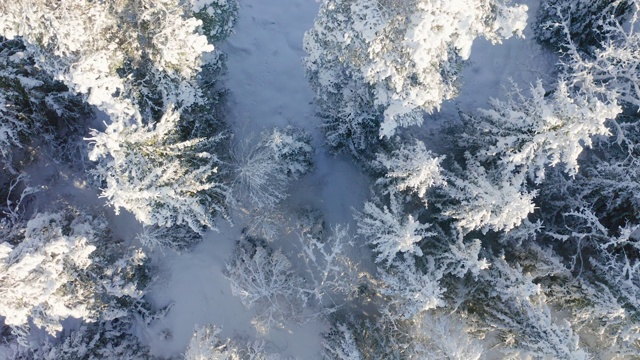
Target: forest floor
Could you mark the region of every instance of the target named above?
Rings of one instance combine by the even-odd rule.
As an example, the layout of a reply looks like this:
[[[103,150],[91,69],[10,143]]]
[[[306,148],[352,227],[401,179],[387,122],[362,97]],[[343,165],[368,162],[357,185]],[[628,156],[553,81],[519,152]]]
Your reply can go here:
[[[369,194],[369,179],[347,157],[331,155],[323,146],[322,133],[318,127],[320,120],[314,115],[313,94],[306,79],[303,63],[304,51],[302,47],[304,32],[311,27],[318,10],[316,0],[240,0],[239,17],[234,33],[221,48],[227,55],[228,71],[226,85],[230,92],[228,119],[237,142],[256,137],[262,130],[290,125],[308,130],[313,136],[315,170],[293,185],[291,197],[285,203],[285,213],[293,217],[299,209],[310,208],[320,210],[327,225],[350,224],[353,231],[353,209],[360,209]],[[232,296],[229,282],[222,274],[224,266],[248,221],[239,214],[232,214],[233,225],[220,219],[218,232],[210,232],[200,244],[190,251],[180,254],[173,252],[157,252],[152,255],[161,273],[150,294],[157,305],[174,304],[166,317],[154,323],[140,335],[150,346],[153,354],[164,357],[178,355],[184,351],[196,325],[213,324],[222,328],[222,337],[244,337],[251,341],[259,335],[251,324],[251,316],[238,299]],[[426,121],[457,117],[460,110],[469,112],[485,106],[490,97],[504,97],[510,79],[524,89],[537,78],[546,80],[555,60],[552,56],[545,54],[535,42],[529,27],[525,39],[510,39],[501,44],[492,44],[482,39],[475,40],[469,66],[464,70],[462,88],[457,98],[444,104],[439,112],[430,116]],[[317,321],[301,325],[292,324],[267,334],[267,351],[304,359],[321,358],[321,333],[327,329],[327,324]],[[287,248],[291,235],[284,232],[274,243],[274,247]],[[529,7],[529,24],[534,20],[538,0],[525,0]],[[363,252],[360,256],[368,263],[370,256]]]

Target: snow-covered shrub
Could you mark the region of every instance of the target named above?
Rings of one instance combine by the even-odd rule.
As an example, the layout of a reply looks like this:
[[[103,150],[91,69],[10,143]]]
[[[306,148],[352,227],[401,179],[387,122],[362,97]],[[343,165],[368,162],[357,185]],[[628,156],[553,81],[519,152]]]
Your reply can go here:
[[[306,274],[306,287],[304,291],[310,295],[324,311],[333,312],[340,302],[336,300],[336,296],[344,296],[349,299],[355,297],[360,286],[367,283],[366,275],[354,260],[347,255],[347,251],[353,248],[354,243],[348,227],[343,225],[331,226],[330,232],[324,236],[323,232],[315,233],[310,228],[302,229],[298,237],[301,247],[300,257],[304,263],[304,270]]]
[[[108,321],[121,317],[128,306],[134,307],[141,302],[146,279],[145,256],[141,251],[129,251],[109,238],[104,218],[91,216],[73,209],[51,213],[39,213],[26,223],[15,224],[11,236],[0,243],[0,266],[3,275],[0,279],[0,294],[3,300],[0,304],[0,314],[5,317],[5,324],[18,328],[28,328],[30,323],[45,330],[51,334],[62,330],[62,321],[69,317],[81,319],[86,322]]]
[[[405,214],[402,204],[395,193],[391,193],[389,197],[390,201],[389,207],[382,205],[382,207],[371,202],[365,202],[364,209],[360,212],[356,213],[358,228],[358,234],[364,237],[374,248],[377,253],[376,262],[385,262],[388,266],[399,252],[409,255],[414,254],[421,257],[422,251],[418,245],[425,237],[434,235],[436,234],[427,230],[432,226],[429,224],[424,224],[410,214]]]
[[[187,349],[184,355],[185,360],[194,360],[233,359],[232,349],[227,349],[228,341],[225,344],[219,337],[220,330],[211,324],[207,326],[197,327],[194,331],[193,335],[187,347]]]
[[[254,239],[243,239],[238,242],[233,255],[226,265],[225,276],[230,280],[232,294],[239,297],[244,306],[251,310],[255,315],[253,322],[254,326],[262,333],[268,333],[271,328],[284,326],[289,321],[298,322],[302,320],[302,313],[309,296],[305,289],[304,279],[295,272],[289,260],[278,250],[270,249],[264,242]]]
[[[287,217],[289,214],[286,208],[287,204],[280,203],[268,211],[258,208],[256,208],[246,212],[242,209],[247,218],[250,219],[243,231],[248,237],[261,238],[270,242],[277,238],[286,227],[288,224]]]
[[[235,177],[232,188],[233,196],[230,198],[234,201],[238,201],[259,209],[271,208],[286,198],[288,194],[287,190],[290,180],[286,173],[281,169],[277,160],[273,157],[268,148],[264,147],[264,143],[260,142],[256,146],[240,148],[233,153],[235,168]]]
[[[156,125],[124,126],[120,123],[113,123],[103,132],[94,132],[90,141],[94,144],[90,154],[91,159],[100,163],[92,173],[104,184],[101,196],[105,197],[117,212],[122,208],[134,214],[143,225],[167,227],[184,225],[200,235],[206,228],[215,228],[214,217],[218,214],[225,214],[224,204],[226,200],[227,189],[221,179],[220,162],[215,154],[209,152],[210,147],[217,142],[219,138],[181,140],[177,131],[179,113],[169,109]]]
[[[292,127],[288,127],[283,130],[277,129],[263,132],[257,143],[252,145],[245,143],[241,144],[233,155],[235,166],[235,178],[233,182],[233,198],[237,201],[244,202],[253,207],[259,209],[273,207],[288,196],[288,187],[291,181],[298,179],[311,170],[313,149],[310,145],[310,138],[308,134]]]
[[[526,23],[527,9],[525,5],[509,6],[507,1],[483,0],[414,0],[410,1],[338,0],[323,0],[314,25],[305,35],[304,46],[309,55],[306,59],[308,75],[316,96],[321,115],[326,119],[327,133],[331,145],[352,145],[356,151],[362,151],[372,128],[375,136],[388,137],[394,134],[396,128],[423,123],[423,111],[431,112],[439,107],[442,101],[456,96],[462,62],[469,58],[473,40],[481,36],[495,43],[515,35],[521,36]]]
[[[196,328],[184,355],[184,360],[278,360],[282,358],[277,354],[267,354],[265,350],[266,341],[262,340],[256,340],[252,343],[220,339],[219,335],[220,331],[215,325],[208,325]]]
[[[280,164],[279,166],[292,180],[296,180],[311,170],[313,166],[313,149],[310,144],[311,139],[310,135],[302,130],[289,126],[281,130],[276,128],[271,131],[264,139],[266,146],[272,154],[273,158]]]

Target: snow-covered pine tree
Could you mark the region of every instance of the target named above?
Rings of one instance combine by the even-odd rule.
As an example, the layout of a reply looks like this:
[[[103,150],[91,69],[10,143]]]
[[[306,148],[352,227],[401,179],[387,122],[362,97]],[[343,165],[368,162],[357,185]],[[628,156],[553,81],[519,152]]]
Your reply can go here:
[[[331,316],[332,328],[324,336],[323,346],[325,359],[338,360],[401,359],[406,353],[406,345],[410,344],[405,328],[396,325],[387,318],[379,316],[356,316],[349,314],[339,313]]]
[[[592,147],[594,137],[610,135],[606,122],[615,118],[622,112],[611,91],[594,92],[592,87],[569,86],[566,82],[560,81],[555,90],[548,95],[539,80],[532,88],[530,97],[525,97],[516,86],[506,102],[492,98],[490,109],[481,109],[478,116],[463,115],[464,130],[455,139],[461,148],[470,151],[465,154],[464,165],[448,176],[448,185],[441,190],[446,196],[454,201],[443,206],[444,213],[456,219],[462,232],[477,230],[508,231],[519,225],[534,209],[533,199],[537,192],[536,186],[542,183],[549,168],[560,164],[568,176],[576,176],[579,168],[578,159],[584,148]]]
[[[21,37],[25,44],[25,52],[35,60],[36,64],[110,117],[105,132],[93,132],[91,158],[100,161],[95,173],[104,187],[103,194],[117,209],[124,208],[132,212],[146,225],[172,226],[185,224],[198,233],[213,225],[214,214],[224,213],[226,187],[220,184],[222,172],[215,153],[220,139],[220,126],[212,126],[211,116],[201,116],[209,122],[204,126],[198,125],[198,117],[206,113],[203,105],[212,105],[214,92],[209,86],[203,91],[199,85],[216,80],[197,77],[203,65],[203,57],[214,49],[202,33],[202,21],[194,17],[194,13],[207,20],[212,40],[228,34],[234,18],[235,3],[203,2],[187,3],[176,0],[125,1],[112,3],[81,1],[56,6],[45,1],[26,0],[1,4],[0,33],[8,38]],[[223,23],[215,23],[216,14],[225,19]],[[213,55],[213,62],[222,58]]]
[[[596,354],[604,354],[603,349],[610,349],[624,357],[637,355],[639,330],[637,295],[639,285],[637,280],[638,258],[637,242],[638,204],[635,192],[639,167],[637,141],[640,135],[637,123],[637,109],[640,104],[638,88],[637,63],[639,38],[637,24],[640,6],[637,1],[617,1],[608,3],[595,1],[593,5],[608,5],[610,9],[601,14],[592,14],[592,19],[577,19],[597,24],[595,43],[584,47],[582,35],[574,32],[566,7],[558,26],[563,32],[562,45],[565,51],[560,69],[568,80],[607,101],[617,101],[625,111],[606,123],[612,136],[594,139],[594,149],[587,151],[580,159],[580,171],[574,179],[555,174],[551,182],[542,188],[540,200],[545,227],[544,236],[552,241],[560,242],[564,261],[578,272],[571,292],[564,293],[557,301],[572,313],[572,321]]]
[[[610,102],[618,102],[624,111],[606,123],[611,136],[594,138],[595,150],[586,152],[581,163],[582,171],[575,179],[564,179],[556,176],[556,181],[563,186],[555,187],[551,186],[545,188],[545,202],[561,213],[578,213],[581,208],[590,209],[601,224],[612,233],[617,233],[618,229],[629,223],[636,223],[637,202],[633,192],[636,186],[639,153],[636,145],[640,136],[638,127],[636,110],[640,103],[640,94],[637,89],[640,82],[636,70],[640,38],[637,27],[638,15],[640,15],[640,3],[630,0],[628,7],[629,20],[625,21],[615,17],[599,19],[603,27],[601,43],[592,52],[586,53],[571,36],[567,36],[567,51],[563,59],[563,65],[561,69],[568,81],[583,89]],[[562,197],[567,200],[562,204],[555,203],[550,197]]]
[[[412,342],[409,346],[408,358],[414,359],[424,359],[477,360],[485,358],[485,350],[482,344],[469,333],[470,328],[463,318],[454,313],[449,313],[442,311],[431,311],[433,312],[423,313],[413,319],[409,328]]]
[[[480,284],[467,305],[474,308],[473,312],[482,318],[483,323],[499,331],[500,347],[504,353],[522,357],[547,357],[568,359],[585,360],[589,358],[587,351],[581,347],[579,336],[574,331],[571,324],[567,319],[555,315],[542,286],[545,276],[554,275],[554,272],[528,272],[516,261],[509,262],[505,255],[489,256],[491,267],[480,275]],[[532,266],[545,264],[538,263]]]
[[[202,21],[202,32],[208,39],[212,45],[227,38],[232,32],[237,19],[238,4],[236,0],[209,0],[207,1],[191,1],[190,3],[192,12],[194,17]]]
[[[441,161],[418,145],[396,145],[387,154],[378,156],[378,163],[389,175],[377,182],[383,195],[400,193],[395,210],[370,204],[369,218],[392,214],[395,220],[360,226],[366,237],[374,238],[395,228],[419,200],[438,205],[443,212],[421,209],[420,218],[437,235],[410,242],[420,251],[404,251],[375,243],[379,262],[387,261],[381,275],[379,294],[386,295],[387,313],[371,322],[340,319],[328,341],[328,358],[374,358],[388,356],[388,347],[401,343],[404,356],[417,341],[395,331],[417,324],[416,316],[443,304],[465,317],[478,334],[492,333],[500,343],[495,347],[509,356],[587,359],[592,353],[607,356],[605,348],[613,349],[620,357],[638,355],[637,300],[637,269],[637,197],[633,197],[638,133],[636,129],[635,18],[624,24],[615,16],[599,23],[599,14],[585,21],[595,24],[596,37],[606,40],[589,50],[565,47],[563,72],[553,90],[547,92],[540,82],[532,86],[530,97],[516,89],[505,101],[493,100],[490,109],[480,111],[477,116],[463,116],[464,132],[458,134],[460,153],[447,154],[453,166],[443,171]],[[347,38],[336,36],[316,43],[317,47],[341,42],[362,50],[360,58],[345,51],[331,58],[336,66],[311,74],[318,88],[330,89],[323,101],[331,103],[334,114],[342,119],[360,115],[370,125],[367,136],[377,135],[371,129],[384,120],[379,110],[365,99],[377,90],[365,77],[343,63],[359,61],[358,66],[370,60],[364,41],[346,30]],[[356,2],[324,2],[326,14],[326,20],[310,34],[327,37],[344,22],[356,22]],[[384,28],[375,4],[361,10],[362,32],[376,38]],[[423,358],[452,356],[464,346],[446,349],[423,345]],[[357,95],[358,102],[349,105],[359,111],[348,116],[336,111],[341,96]],[[409,176],[422,166],[428,169],[425,185]],[[420,332],[437,334],[437,320]],[[421,266],[400,266],[398,262],[413,258]],[[427,189],[439,182],[446,182],[434,192],[435,200]],[[584,4],[591,11],[604,3],[598,1]],[[343,125],[344,134],[356,134],[352,125]],[[483,356],[475,350],[461,358]]]
[[[93,145],[90,155],[91,160],[100,161],[92,174],[105,185],[102,194],[117,211],[122,208],[133,213],[143,225],[168,227],[186,225],[194,232],[200,234],[207,228],[215,228],[214,217],[218,214],[225,214],[224,204],[227,194],[227,187],[223,184],[222,173],[219,169],[221,163],[217,156],[209,151],[220,138],[204,138],[182,141],[178,132],[179,113],[170,108],[155,125],[125,126],[121,123],[114,123],[103,132],[95,131],[90,139]]]
[[[347,325],[344,323],[336,322],[330,331],[324,335],[325,339],[323,342],[323,346],[325,351],[325,358],[335,360],[363,360],[364,358],[359,349],[353,334]]]
[[[521,224],[534,209],[533,199],[536,194],[535,190],[529,191],[522,185],[524,177],[522,173],[514,175],[503,175],[498,171],[488,171],[467,152],[466,157],[466,168],[448,176],[449,183],[443,190],[446,199],[436,205],[442,209],[443,214],[455,220],[457,229],[463,234],[478,230],[486,234],[489,231],[508,231]]]
[[[149,280],[145,254],[138,250],[127,249],[110,237],[105,219],[101,216],[95,217],[74,208],[68,207],[62,210],[37,214],[27,222],[19,222],[3,232],[5,239],[0,245],[2,277],[0,313],[4,318],[4,323],[16,329],[23,344],[31,326],[39,327],[53,336],[63,329],[62,322],[71,316],[86,323],[95,323],[98,328],[112,321],[116,323],[124,320],[139,309],[144,311],[140,314],[146,316],[148,305],[143,301],[144,288]]]
[[[11,41],[0,37],[0,135],[0,154],[6,167],[7,162],[11,168],[11,157],[16,148],[22,148],[24,140],[33,132],[35,126],[38,122],[32,120],[29,116],[29,111],[31,107],[30,98],[24,86],[33,86],[34,79],[25,79],[24,83],[20,81],[19,72],[20,68],[27,70],[25,64],[22,64],[21,45],[20,41]]]
[[[400,320],[394,321],[385,316],[375,317],[359,317],[339,315],[334,317],[331,330],[324,334],[325,359],[338,360],[424,359],[436,359],[477,360],[484,357],[484,347],[468,333],[469,327],[462,318],[456,315],[442,312],[431,312],[418,315],[408,320]]]
[[[80,325],[79,328],[64,332],[60,335],[60,339],[48,340],[43,344],[36,344],[29,348],[20,349],[18,358],[26,360],[70,360],[85,359],[89,360],[110,359],[117,359],[141,360],[150,358],[149,348],[141,342],[136,335],[132,334],[132,328],[136,323],[135,313],[120,316],[116,319]],[[123,309],[123,314],[132,309]]]
[[[567,42],[569,38],[583,51],[589,53],[602,45],[608,30],[603,22],[612,19],[622,22],[630,16],[631,5],[635,0],[543,0],[538,11],[534,30],[538,41],[556,50],[566,50]]]
[[[444,269],[438,268],[433,258],[424,256],[419,258],[421,266],[416,266],[416,260],[410,256],[403,260],[396,260],[387,268],[379,268],[380,282],[379,294],[386,297],[383,311],[388,318],[395,320],[400,319],[409,320],[422,313],[446,305],[442,297],[445,289],[440,285],[440,281],[444,275]]]
[[[573,176],[578,172],[578,158],[584,147],[592,147],[592,137],[599,135],[609,135],[609,130],[605,125],[606,121],[614,119],[621,113],[621,109],[615,101],[612,93],[605,94],[605,101],[600,100],[597,95],[586,89],[568,86],[566,82],[560,81],[554,90],[548,94],[539,80],[531,89],[531,96],[526,98],[516,86],[505,102],[491,98],[490,109],[481,109],[478,116],[464,116],[464,120],[472,133],[465,134],[461,142],[475,137],[474,142],[484,142],[473,156],[487,166],[493,166],[492,162],[496,162],[501,171],[507,174],[527,173],[530,180],[538,184],[544,180],[546,167],[562,164],[565,172]]]
[[[496,43],[513,35],[521,35],[526,23],[527,7],[523,5],[509,6],[508,2],[489,0],[463,0],[453,1],[435,0],[389,1],[359,0],[324,0],[321,5],[314,27],[305,34],[304,49],[310,54],[306,59],[308,76],[315,92],[320,114],[325,120],[328,143],[335,147],[346,147],[354,153],[361,153],[379,137],[388,137],[394,134],[396,128],[423,123],[423,111],[431,112],[439,107],[442,101],[454,97],[457,91],[462,62],[469,58],[473,39],[480,36]]]
[[[605,348],[614,347],[622,354],[637,354],[640,350],[640,256],[640,240],[637,233],[640,228],[638,225],[628,225],[618,230],[618,236],[610,236],[604,241],[599,241],[596,251],[589,259],[590,265],[593,270],[591,281],[593,291],[585,292],[585,298],[590,304],[591,315],[597,315],[589,319],[596,320],[590,325],[595,325],[594,333],[599,334]]]
[[[62,330],[61,322],[68,317],[84,318],[90,321],[95,319],[94,303],[96,299],[91,283],[82,282],[82,273],[87,272],[91,262],[90,255],[97,249],[89,240],[96,240],[97,232],[104,228],[105,224],[90,218],[67,223],[61,214],[42,213],[37,215],[24,225],[23,229],[14,230],[15,237],[2,241],[2,301],[0,312],[5,318],[5,324],[15,327],[29,327],[29,321],[53,335],[57,331]],[[71,227],[65,235],[64,227]],[[24,235],[20,236],[22,230]]]
[[[603,92],[602,98],[610,102],[617,102],[629,112],[636,112],[640,103],[639,76],[635,70],[638,65],[638,54],[640,54],[640,35],[638,31],[638,20],[640,13],[640,2],[634,0],[629,2],[628,11],[628,20],[621,19],[614,17],[602,17],[597,19],[603,29],[600,33],[600,38],[597,47],[586,49],[580,46],[579,39],[572,36],[566,35],[565,48],[560,65],[560,69],[568,80],[586,90],[597,93]],[[563,23],[558,26],[562,26],[566,31],[567,24]],[[613,3],[621,3],[617,1]]]
[[[581,334],[585,334],[586,343],[593,347],[594,353],[605,353],[609,349],[621,355],[637,354],[640,349],[638,342],[640,338],[640,322],[636,319],[640,311],[640,304],[637,299],[640,293],[640,262],[637,256],[640,246],[637,233],[638,225],[628,223],[618,228],[609,229],[610,224],[600,222],[597,214],[587,208],[582,208],[577,210],[563,213],[561,225],[549,221],[544,234],[550,238],[561,241],[566,249],[565,261],[572,269],[579,269],[579,273],[567,289],[554,290],[557,303],[571,312],[570,320]]]
[[[160,111],[160,117],[164,109],[154,109],[158,104],[163,107],[174,105],[181,109],[198,101],[199,93],[192,79],[200,69],[202,54],[213,50],[206,37],[198,33],[202,22],[193,17],[190,8],[176,0],[125,1],[113,3],[103,3],[84,0],[58,6],[42,0],[22,0],[2,5],[2,26],[0,33],[7,38],[22,37],[28,52],[33,55],[38,65],[57,79],[62,81],[73,90],[86,96],[87,102],[98,107],[116,121],[138,120],[149,112]]]

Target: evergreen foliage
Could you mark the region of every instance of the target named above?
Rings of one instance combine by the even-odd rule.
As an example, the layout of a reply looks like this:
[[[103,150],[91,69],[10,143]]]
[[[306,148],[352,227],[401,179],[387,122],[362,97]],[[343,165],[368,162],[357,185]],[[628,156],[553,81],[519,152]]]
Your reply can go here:
[[[515,35],[521,36],[526,22],[526,5],[509,6],[507,2],[488,0],[459,1],[421,0],[409,1],[327,0],[322,2],[314,27],[305,34],[304,49],[309,53],[306,63],[309,80],[315,92],[320,116],[324,119],[328,145],[338,148],[346,148],[355,155],[361,154],[369,147],[378,143],[377,138],[389,138],[396,132],[396,128],[422,124],[424,111],[430,113],[439,108],[442,101],[456,96],[462,64],[469,57],[473,40],[481,36],[495,43]]]

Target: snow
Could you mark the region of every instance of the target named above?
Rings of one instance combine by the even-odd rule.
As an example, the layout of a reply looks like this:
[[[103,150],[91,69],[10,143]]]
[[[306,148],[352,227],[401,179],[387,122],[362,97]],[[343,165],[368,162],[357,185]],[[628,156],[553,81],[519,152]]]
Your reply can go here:
[[[184,351],[197,325],[202,326],[209,324],[214,324],[222,329],[222,336],[230,337],[237,333],[247,333],[251,331],[250,315],[237,298],[232,297],[229,283],[222,274],[224,264],[231,253],[239,229],[221,225],[220,233],[211,232],[200,244],[189,253],[180,255],[173,253],[168,253],[160,260],[161,276],[157,281],[156,290],[153,294],[155,302],[161,306],[171,303],[175,304],[165,317],[148,328],[143,335],[148,342],[154,355],[167,356],[178,354]],[[168,329],[173,335],[168,338],[162,333]]]
[[[313,94],[307,83],[301,57],[306,55],[302,48],[302,34],[312,26],[317,10],[317,5],[314,0],[248,0],[240,2],[238,21],[233,34],[220,47],[223,52],[227,53],[228,80],[226,86],[232,91],[231,112],[228,120],[236,125],[234,133],[242,138],[243,132],[250,131],[254,132],[277,125],[294,124],[312,132],[317,124],[313,119],[313,110],[309,105],[313,98]]]

